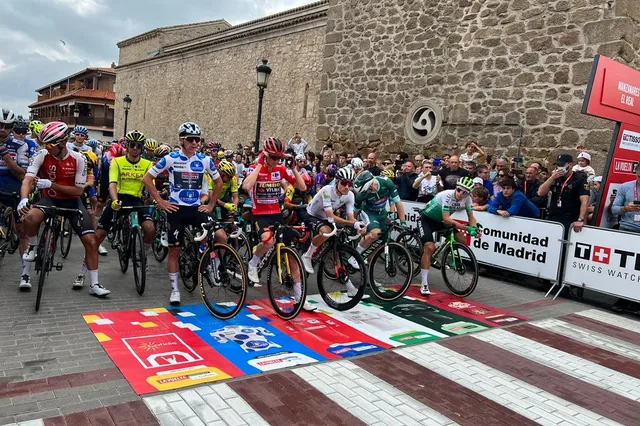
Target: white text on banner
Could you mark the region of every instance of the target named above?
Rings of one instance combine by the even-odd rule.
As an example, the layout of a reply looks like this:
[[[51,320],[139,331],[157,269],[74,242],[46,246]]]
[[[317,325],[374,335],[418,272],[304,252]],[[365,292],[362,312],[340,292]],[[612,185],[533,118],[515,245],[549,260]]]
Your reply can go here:
[[[640,301],[640,235],[626,232],[585,226],[581,233],[570,232],[569,240],[572,244],[568,250],[563,281],[567,284],[578,286],[583,286],[592,290]]]
[[[558,276],[564,228],[560,223],[517,217],[506,218],[485,212],[474,211],[474,215],[483,228],[482,239],[470,238],[469,243],[479,263],[491,265],[525,274],[555,281]],[[413,229],[417,228],[417,221],[420,215],[413,211],[414,207],[424,207],[425,204],[403,201],[407,215],[407,221]],[[457,220],[463,222],[467,221],[467,214],[463,211],[455,213],[452,217]]]

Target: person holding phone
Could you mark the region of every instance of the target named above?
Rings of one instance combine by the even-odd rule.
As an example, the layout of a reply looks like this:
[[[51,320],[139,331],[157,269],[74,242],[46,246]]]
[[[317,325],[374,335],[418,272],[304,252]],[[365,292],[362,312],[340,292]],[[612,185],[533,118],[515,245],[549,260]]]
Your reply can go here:
[[[634,232],[640,232],[640,167],[637,167],[635,172],[636,176],[635,180],[629,181],[622,184],[617,193],[611,209],[613,214],[621,216],[620,223],[620,229],[625,231]]]

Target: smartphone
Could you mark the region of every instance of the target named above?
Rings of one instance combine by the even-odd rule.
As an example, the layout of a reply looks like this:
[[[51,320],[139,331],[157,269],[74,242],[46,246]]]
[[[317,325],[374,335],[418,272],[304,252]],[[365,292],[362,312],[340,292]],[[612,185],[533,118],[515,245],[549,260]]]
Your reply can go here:
[[[513,174],[519,176],[521,176],[523,174],[523,170],[521,169],[512,169]]]
[[[617,189],[613,189],[612,192],[612,194],[614,197],[617,196],[617,191],[618,191]]]
[[[635,205],[640,205],[640,200],[634,200],[633,203]]]

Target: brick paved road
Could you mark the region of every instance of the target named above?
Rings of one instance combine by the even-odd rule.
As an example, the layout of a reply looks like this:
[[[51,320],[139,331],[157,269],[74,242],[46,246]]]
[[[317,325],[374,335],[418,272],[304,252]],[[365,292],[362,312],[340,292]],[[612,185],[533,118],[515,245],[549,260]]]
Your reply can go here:
[[[637,424],[640,403],[640,322],[606,313],[575,302],[544,300],[542,292],[483,278],[472,298],[480,302],[508,309],[536,320],[531,323],[397,349],[355,359],[341,360],[146,397],[136,395],[98,343],[81,316],[81,312],[146,308],[167,305],[168,285],[165,267],[151,260],[149,287],[142,298],[135,292],[131,273],[121,275],[114,253],[101,260],[101,282],[114,292],[108,300],[101,300],[69,288],[80,264],[81,247],[76,243],[63,271],[50,274],[40,313],[33,313],[35,294],[18,293],[19,262],[16,257],[7,258],[0,267],[0,405],[0,424],[88,425],[93,424],[194,424],[378,424]],[[183,292],[183,303],[198,303],[196,296]],[[265,297],[261,289],[254,289],[251,297]],[[435,288],[442,288],[436,275]]]

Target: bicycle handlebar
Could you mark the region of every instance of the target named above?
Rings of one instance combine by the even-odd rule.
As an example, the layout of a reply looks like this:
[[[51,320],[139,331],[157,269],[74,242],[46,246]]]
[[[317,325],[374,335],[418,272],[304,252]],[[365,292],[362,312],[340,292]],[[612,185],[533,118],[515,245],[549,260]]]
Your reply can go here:
[[[153,205],[149,205],[147,206],[122,206],[117,210],[134,210],[147,209],[151,210],[155,209],[155,206]]]
[[[79,215],[83,214],[82,210],[77,209],[73,209],[63,208],[52,206],[45,206],[36,204],[32,206],[34,207],[45,210],[52,210],[58,212],[68,212],[75,213]]]
[[[334,236],[336,233],[338,229],[335,223],[331,223],[331,224],[333,228],[331,232],[326,234],[321,232],[320,234],[324,237],[328,238]]]
[[[209,222],[205,223],[202,223],[201,226],[203,231],[202,234],[194,236],[194,240],[196,242],[200,242],[204,240],[207,236],[209,232],[210,228],[212,228],[213,222]]]

